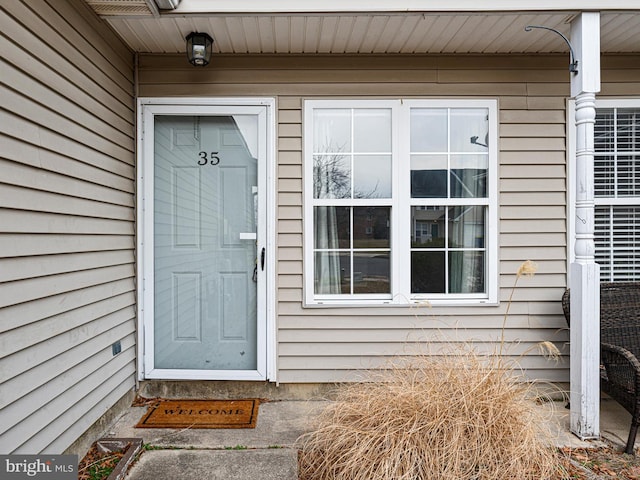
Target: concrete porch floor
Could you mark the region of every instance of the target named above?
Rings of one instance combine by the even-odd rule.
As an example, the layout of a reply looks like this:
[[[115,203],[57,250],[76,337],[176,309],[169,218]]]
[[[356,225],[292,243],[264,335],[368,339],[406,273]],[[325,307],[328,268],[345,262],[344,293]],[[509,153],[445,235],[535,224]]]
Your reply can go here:
[[[159,448],[146,451],[125,477],[130,480],[197,479],[243,480],[259,478],[265,480],[297,480],[297,452],[295,445],[297,438],[312,428],[314,418],[329,402],[322,400],[279,400],[260,404],[256,429],[186,429],[182,430],[164,429],[140,429],[134,427],[146,411],[147,407],[131,407],[109,428],[108,437],[142,438],[144,443]],[[582,441],[569,432],[569,413],[564,402],[556,401],[534,407],[544,409],[556,446],[570,446],[576,448],[601,446],[604,442],[597,440]],[[619,404],[607,397],[601,399],[601,438],[621,448],[626,443],[631,417]]]
[[[569,410],[564,407],[564,403],[557,402],[553,402],[553,413],[550,419],[550,428],[555,429],[555,437],[558,439],[556,445],[560,447],[564,446],[581,447],[593,447],[601,445],[605,442],[607,442],[622,450],[626,444],[631,423],[631,415],[621,406],[615,401],[604,394],[602,394],[600,405],[600,435],[602,442],[595,440],[582,441],[570,432]],[[636,444],[637,449],[640,445],[637,439]]]

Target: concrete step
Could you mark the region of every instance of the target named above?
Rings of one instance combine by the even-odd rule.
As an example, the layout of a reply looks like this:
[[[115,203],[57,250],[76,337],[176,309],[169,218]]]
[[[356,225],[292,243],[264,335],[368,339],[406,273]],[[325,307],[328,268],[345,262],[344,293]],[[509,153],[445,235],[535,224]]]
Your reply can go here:
[[[110,427],[108,436],[116,438],[142,438],[144,443],[154,447],[188,449],[209,449],[222,450],[239,446],[251,449],[269,449],[269,447],[292,447],[300,435],[312,429],[314,419],[320,411],[329,404],[324,401],[277,401],[260,404],[256,426],[252,429],[192,429],[134,428],[140,419],[147,411],[147,407],[131,407]]]
[[[290,448],[269,448],[265,449],[235,450],[154,450],[146,451],[128,473],[125,480],[203,480],[297,480],[297,450]]]
[[[194,429],[135,428],[136,423],[147,412],[147,407],[130,407],[110,428],[108,434],[111,438],[140,438],[148,447],[127,474],[125,480],[218,480],[297,480],[297,458],[296,441],[301,435],[310,430],[319,412],[329,404],[325,401],[274,401],[260,404],[256,427],[249,429]]]

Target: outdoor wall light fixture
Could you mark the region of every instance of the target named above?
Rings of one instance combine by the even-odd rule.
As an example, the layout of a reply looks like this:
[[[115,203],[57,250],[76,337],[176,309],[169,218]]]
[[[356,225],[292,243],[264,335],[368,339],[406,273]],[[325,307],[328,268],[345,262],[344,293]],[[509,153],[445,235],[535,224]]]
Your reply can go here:
[[[573,49],[569,41],[566,36],[559,31],[550,27],[534,25],[529,25],[525,27],[525,31],[529,32],[530,31],[535,28],[539,29],[543,29],[551,31],[557,34],[562,37],[567,44],[570,50],[570,62],[569,71],[574,74],[578,74],[578,61],[575,57]]]
[[[195,66],[205,66],[209,64],[211,59],[213,39],[211,36],[205,33],[191,32],[186,38],[186,51],[189,62]]]

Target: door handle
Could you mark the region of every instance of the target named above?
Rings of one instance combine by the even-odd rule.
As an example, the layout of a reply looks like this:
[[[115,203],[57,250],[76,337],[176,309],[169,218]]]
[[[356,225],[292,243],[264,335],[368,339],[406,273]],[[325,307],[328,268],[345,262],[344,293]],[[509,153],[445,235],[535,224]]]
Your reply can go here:
[[[261,266],[261,270],[264,271],[265,261],[266,250],[264,246],[261,251],[260,262]]]

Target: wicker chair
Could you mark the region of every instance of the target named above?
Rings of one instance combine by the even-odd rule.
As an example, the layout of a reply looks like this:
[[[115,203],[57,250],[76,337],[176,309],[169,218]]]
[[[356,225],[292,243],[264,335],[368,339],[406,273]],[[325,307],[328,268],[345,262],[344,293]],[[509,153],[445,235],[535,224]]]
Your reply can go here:
[[[632,420],[625,452],[633,455],[636,435],[640,421],[640,342],[640,282],[609,282],[600,284],[601,378],[601,389],[622,405],[632,416]],[[570,324],[570,302],[569,289],[562,296],[563,311],[568,324]]]

